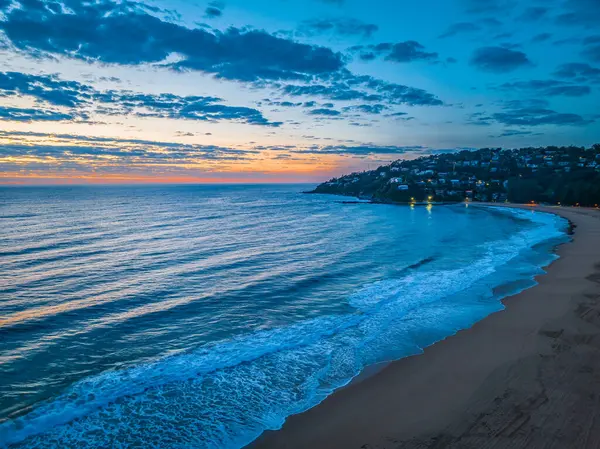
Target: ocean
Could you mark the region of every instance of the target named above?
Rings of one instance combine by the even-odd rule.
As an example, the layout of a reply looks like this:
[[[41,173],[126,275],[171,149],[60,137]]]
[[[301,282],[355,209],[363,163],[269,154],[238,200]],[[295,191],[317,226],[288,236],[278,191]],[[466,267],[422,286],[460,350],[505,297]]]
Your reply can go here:
[[[312,186],[294,185],[116,186],[0,187],[0,448],[242,448],[266,430],[280,428],[288,416],[310,408],[352,380],[368,366],[409,356],[503,308],[501,298],[535,285],[534,277],[556,257],[552,248],[568,240],[566,220],[539,212],[459,205],[415,207],[343,202],[348,198],[300,193]]]

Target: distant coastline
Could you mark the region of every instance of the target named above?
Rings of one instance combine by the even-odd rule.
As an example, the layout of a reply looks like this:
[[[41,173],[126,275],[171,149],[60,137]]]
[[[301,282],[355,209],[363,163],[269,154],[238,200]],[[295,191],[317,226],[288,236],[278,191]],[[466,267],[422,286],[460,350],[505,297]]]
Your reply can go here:
[[[408,161],[400,160],[373,170],[350,174],[324,182],[308,193],[317,193],[350,196],[379,203],[394,204],[442,204],[467,201],[504,203],[508,202],[526,204],[530,203],[600,207],[600,143],[589,148],[567,147],[525,148],[517,150],[487,149],[429,156]]]

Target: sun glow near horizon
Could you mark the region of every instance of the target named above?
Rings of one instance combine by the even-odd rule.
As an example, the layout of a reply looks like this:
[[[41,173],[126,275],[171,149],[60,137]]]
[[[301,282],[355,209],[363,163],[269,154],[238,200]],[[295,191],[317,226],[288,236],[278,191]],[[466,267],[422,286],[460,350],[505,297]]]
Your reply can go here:
[[[588,0],[575,0],[540,8],[529,2],[462,0],[455,2],[436,0],[429,6],[377,0],[367,6],[359,0],[329,1],[321,0],[289,1],[278,4],[230,0],[225,4],[154,1],[151,7],[142,2],[60,0],[58,9],[42,0],[17,0],[0,4],[0,184],[38,182],[39,178],[59,183],[77,182],[219,182],[232,179],[251,182],[316,182],[345,173],[376,167],[394,160],[463,149],[560,145],[588,146],[600,140],[597,112],[600,50],[593,26],[600,20],[600,8]],[[495,18],[501,10],[510,20]]]

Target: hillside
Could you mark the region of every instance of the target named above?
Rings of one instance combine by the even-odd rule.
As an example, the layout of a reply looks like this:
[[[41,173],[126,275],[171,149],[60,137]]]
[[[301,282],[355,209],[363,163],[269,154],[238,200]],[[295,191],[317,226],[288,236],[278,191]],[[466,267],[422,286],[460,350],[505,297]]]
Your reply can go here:
[[[462,201],[466,198],[475,201],[489,201],[525,203],[529,202],[570,205],[593,206],[600,204],[600,143],[589,148],[577,147],[553,147],[510,149],[506,150],[485,148],[475,151],[462,151],[457,153],[433,155],[412,160],[399,160],[375,170],[349,174],[320,184],[312,193],[321,193],[353,196],[386,202]]]

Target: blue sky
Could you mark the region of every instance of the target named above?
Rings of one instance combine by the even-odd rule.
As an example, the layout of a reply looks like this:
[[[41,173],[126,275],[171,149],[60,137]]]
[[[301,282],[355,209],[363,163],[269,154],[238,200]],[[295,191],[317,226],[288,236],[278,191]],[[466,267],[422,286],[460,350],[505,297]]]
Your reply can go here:
[[[419,2],[379,0],[255,0],[151,2],[0,0],[0,182],[191,182],[316,181],[340,173],[362,169],[402,157],[411,158],[442,150],[491,146],[588,145],[600,142],[600,30],[600,3],[596,0],[424,0]]]

